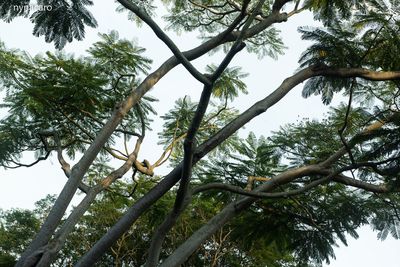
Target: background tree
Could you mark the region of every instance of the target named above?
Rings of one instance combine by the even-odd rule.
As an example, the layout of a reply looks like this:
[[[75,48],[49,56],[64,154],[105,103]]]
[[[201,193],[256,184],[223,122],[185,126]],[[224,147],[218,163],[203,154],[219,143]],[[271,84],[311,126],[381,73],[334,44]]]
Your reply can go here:
[[[101,40],[88,49],[88,56],[78,58],[60,53],[32,57],[20,51],[0,47],[0,78],[7,95],[2,106],[8,108],[10,114],[0,122],[0,163],[7,168],[31,166],[55,153],[68,180],[33,240],[20,256],[17,266],[47,266],[54,262],[73,262],[78,266],[91,266],[100,259],[104,265],[128,263],[143,264],[148,266],[208,265],[257,266],[266,264],[280,266],[317,266],[335,256],[332,249],[337,239],[346,244],[345,232],[357,237],[356,229],[363,224],[373,224],[383,240],[389,232],[398,239],[399,143],[399,81],[398,50],[399,10],[397,1],[249,1],[163,1],[170,12],[165,18],[170,29],[180,32],[197,30],[205,42],[183,53],[150,16],[157,11],[153,1],[118,0],[120,11],[128,11],[131,19],[148,25],[174,55],[148,75],[150,60],[143,56],[144,49],[129,41],[119,39],[116,32],[100,35]],[[238,67],[230,67],[231,60],[246,47],[247,52],[276,58],[283,53],[284,44],[273,24],[285,22],[304,10],[310,10],[322,24],[321,28],[299,27],[303,39],[313,42],[299,60],[299,70],[283,81],[277,89],[241,113],[230,107],[231,101],[241,93],[250,92],[242,80],[246,74]],[[341,92],[349,98],[348,104],[334,108],[323,121],[306,120],[285,126],[267,138],[251,134],[244,140],[235,133],[252,119],[280,101],[292,88],[305,81],[303,96],[320,95],[324,104],[330,104],[334,94]],[[196,102],[182,95],[172,110],[163,116],[164,128],[159,137],[165,149],[154,163],[137,158],[155,112],[151,104],[157,99],[146,94],[159,80],[180,63],[203,87],[200,99]],[[95,20],[85,7],[93,2],[73,0],[52,5],[52,13],[15,11],[14,6],[26,4],[30,1],[17,1],[0,5],[1,18],[8,21],[17,16],[29,16],[35,25],[34,35],[43,35],[59,49],[74,39],[83,39],[84,25],[96,27]],[[189,62],[219,48],[223,47],[224,59],[217,64],[211,61],[204,74]],[[66,210],[78,187],[86,196],[63,220]],[[169,160],[172,171],[163,178],[154,176],[154,170]],[[21,154],[28,151],[36,153],[37,161],[28,164],[19,162]],[[74,243],[84,233],[87,237],[79,249],[72,251]],[[67,161],[77,155],[81,157],[72,168]],[[128,173],[132,179],[121,184],[120,179]],[[119,166],[108,164],[112,159],[123,163]],[[140,245],[140,254],[133,254],[135,245]],[[7,255],[15,256],[23,251],[11,251]],[[107,232],[96,231],[101,225]],[[100,220],[103,210],[108,215]],[[50,5],[52,1],[38,1]],[[140,222],[151,222],[146,227]]]

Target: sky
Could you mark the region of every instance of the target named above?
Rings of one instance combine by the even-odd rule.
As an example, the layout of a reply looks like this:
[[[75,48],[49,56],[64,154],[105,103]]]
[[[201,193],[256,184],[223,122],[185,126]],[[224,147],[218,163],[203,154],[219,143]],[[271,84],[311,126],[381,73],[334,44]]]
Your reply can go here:
[[[286,23],[279,24],[278,28],[282,31],[283,41],[288,48],[283,55],[276,60],[266,57],[260,60],[256,56],[241,52],[233,61],[231,66],[241,66],[244,72],[251,74],[245,80],[248,87],[249,94],[240,96],[234,103],[234,107],[242,111],[249,107],[251,103],[263,98],[275,89],[287,77],[293,74],[298,67],[298,59],[302,51],[307,47],[308,43],[300,40],[297,30],[298,25],[314,25],[311,14],[302,13],[293,17]],[[34,202],[50,194],[59,194],[66,179],[56,159],[52,158],[40,163],[33,168],[24,168],[13,170],[0,169],[0,209],[21,208],[33,208]],[[120,37],[130,40],[135,40],[139,46],[146,48],[145,55],[153,59],[152,67],[154,69],[171,56],[171,51],[145,26],[139,28],[133,23],[127,20],[127,14],[114,12],[116,6],[114,1],[109,0],[95,1],[95,5],[90,9],[99,23],[96,29],[86,28],[86,38],[82,41],[75,41],[64,48],[65,52],[74,54],[78,56],[85,54],[86,49],[94,42],[99,40],[97,33],[107,33],[112,30],[118,30]],[[359,232],[359,239],[348,238],[349,246],[335,249],[336,259],[331,262],[330,267],[360,266],[369,267],[383,266],[388,267],[400,267],[397,256],[400,251],[400,242],[389,237],[383,242],[377,240],[376,233],[372,232],[369,227],[362,227]],[[280,126],[306,117],[311,118],[322,118],[328,107],[324,106],[319,97],[314,96],[306,99],[301,98],[301,86],[298,86],[283,99],[265,113],[254,119],[239,133],[243,136],[247,135],[249,129],[259,135],[267,135],[274,130],[278,130]],[[177,67],[165,76],[149,93],[161,100],[154,105],[160,117],[173,107],[175,99],[188,95],[193,99],[198,99],[201,89],[201,84],[191,77],[183,67]],[[0,40],[4,42],[8,48],[17,48],[28,52],[31,56],[48,51],[55,51],[53,45],[45,42],[43,37],[37,38],[32,35],[33,26],[27,19],[17,18],[9,24],[0,21]],[[157,133],[161,128],[162,124],[155,119],[153,127],[154,131],[148,134],[142,147],[141,156],[152,162],[160,155],[154,151],[161,151],[161,147],[157,146]],[[168,33],[182,51],[198,45],[202,41],[197,38],[196,33],[183,33],[179,35]],[[211,57],[206,57],[192,63],[201,70],[209,63],[218,64],[223,55],[219,52]],[[334,96],[333,105],[346,100],[342,97]],[[32,160],[31,156],[25,155],[21,161],[28,162]],[[155,174],[165,174],[168,170],[164,168]],[[6,110],[0,110],[0,117],[6,116]],[[156,20],[161,22],[161,14],[158,13]],[[0,97],[4,96],[4,92],[0,92]]]

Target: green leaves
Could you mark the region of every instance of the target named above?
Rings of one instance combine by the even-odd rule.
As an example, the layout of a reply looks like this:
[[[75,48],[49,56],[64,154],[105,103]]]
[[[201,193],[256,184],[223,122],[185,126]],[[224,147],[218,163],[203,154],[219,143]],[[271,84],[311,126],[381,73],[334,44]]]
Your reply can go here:
[[[327,120],[320,122],[313,120],[306,120],[306,119],[296,124],[289,124],[282,127],[270,137],[270,141],[284,157],[289,161],[292,166],[301,166],[304,164],[313,164],[325,159],[341,146],[341,144],[337,135],[337,130],[331,126]]]
[[[338,68],[348,67],[353,68],[363,67],[374,70],[398,70],[400,61],[399,40],[398,33],[400,28],[395,7],[396,3],[389,1],[308,1],[308,5],[313,9],[317,17],[324,22],[324,28],[299,27],[302,39],[314,42],[301,56],[299,61],[301,66],[320,66]],[[375,95],[371,96],[371,84],[367,82],[354,79],[352,84],[349,79],[339,79],[332,77],[313,77],[306,82],[303,91],[303,96],[307,97],[313,94],[321,94],[324,105],[330,103],[334,94],[345,89],[347,94],[353,85],[358,92],[358,102],[369,101],[373,98],[380,98]],[[392,83],[384,83],[382,90],[387,91],[386,87],[390,87]]]
[[[51,6],[51,10],[39,10],[33,13],[30,20],[35,24],[33,31],[33,34],[38,37],[44,35],[46,42],[54,42],[54,44],[57,49],[61,49],[65,46],[67,42],[72,42],[73,39],[82,40],[85,35],[85,25],[91,27],[97,27],[97,23],[95,19],[86,8],[87,5],[93,5],[93,2],[89,0],[74,0],[70,3],[64,0],[60,1],[46,0],[37,1],[39,5],[47,5]]]
[[[87,50],[91,56],[88,60],[93,60],[94,64],[99,65],[103,72],[107,74],[113,78],[114,84],[120,76],[127,75],[132,75],[137,76],[141,73],[146,74],[150,68],[151,60],[141,55],[144,53],[145,49],[137,46],[136,44],[124,39],[119,39],[119,35],[117,31],[112,31],[108,34],[99,34],[101,40],[93,44],[93,46]]]
[[[398,208],[399,196],[397,195],[375,195],[368,198],[370,205],[374,207],[374,212],[371,217],[371,226],[373,230],[378,231],[377,238],[384,241],[389,235],[396,239],[400,239],[400,220],[398,212]]]
[[[302,39],[315,42],[302,54],[299,60],[301,67],[317,65],[336,67],[357,67],[361,60],[359,44],[355,38],[355,33],[350,31],[345,30],[341,27],[330,27],[329,29],[325,29],[306,27],[302,27],[298,29],[302,35]],[[333,94],[345,89],[349,90],[352,83],[350,79],[339,79],[335,77],[316,76],[307,80],[303,88],[302,96],[306,98],[313,94],[317,95],[321,95],[323,103],[327,105],[332,101]]]
[[[359,54],[358,47],[359,43],[355,39],[356,35],[355,32],[347,30],[339,26],[333,26],[326,29],[307,27],[300,27],[299,31],[302,35],[302,39],[315,42],[302,54],[299,60],[301,67],[314,65],[315,64],[325,64],[329,66],[344,67],[353,67],[357,65],[359,61],[358,54]]]
[[[253,134],[255,133],[250,133],[246,139],[240,142],[233,147],[235,148],[234,152],[229,155],[232,159],[230,166],[230,171],[233,175],[247,179],[248,176],[254,176],[269,177],[274,176],[279,169],[279,156],[268,141],[262,136],[258,138]]]
[[[27,17],[31,14],[30,19],[34,24],[33,34],[36,36],[44,36],[46,42],[54,42],[55,47],[58,49],[62,49],[67,42],[72,42],[73,39],[82,40],[85,35],[85,26],[93,27],[97,27],[97,23],[95,19],[86,7],[94,4],[91,0],[74,0],[70,1],[62,0],[37,0],[36,4],[31,2],[30,0],[12,0],[10,1],[3,1],[0,4],[0,18],[8,22],[19,16]]]
[[[134,4],[136,5],[149,16],[154,16],[155,14],[156,5],[155,7],[153,4],[154,0],[144,0],[140,1],[133,1],[135,2]],[[128,19],[135,22],[137,26],[142,26],[143,22],[137,15],[132,12],[128,10]],[[127,10],[124,6],[119,4],[117,8],[116,9],[117,12],[121,13],[127,11]]]
[[[352,80],[346,79],[341,79],[326,77],[316,76],[318,77],[313,77],[307,80],[303,88],[302,93],[302,97],[306,98],[312,95],[321,95],[322,102],[326,105],[330,104],[333,98],[334,93],[339,92],[345,88],[349,88]]]
[[[216,98],[221,103],[215,103],[211,102],[210,106],[201,125],[196,138],[197,145],[203,142],[222,128],[237,115],[237,110],[228,107],[228,101],[232,101],[241,93],[247,93],[246,85],[242,79],[248,75],[243,73],[239,67],[227,67],[220,77],[215,83],[213,89],[212,96]],[[191,121],[193,118],[198,103],[192,101],[189,97],[186,96],[177,100],[173,109],[161,117],[164,121],[164,130],[159,134],[160,140],[159,144],[163,144],[166,149],[171,149],[171,153],[172,159],[180,159],[183,154],[182,145]],[[235,142],[236,136],[233,136],[225,141],[224,144],[218,147],[218,151],[228,151]],[[213,73],[217,67],[213,65],[209,65],[206,69],[208,73]]]
[[[314,18],[324,23],[325,26],[334,24],[342,20],[342,21],[349,20],[354,14],[353,10],[356,10],[358,12],[363,12],[367,11],[372,2],[384,2],[382,1],[367,1],[351,0],[347,1],[333,0],[308,0],[304,2],[304,6],[308,6],[312,10],[314,14]]]
[[[270,142],[263,137],[258,138],[251,132],[246,139],[237,139],[232,143],[232,147],[227,151],[218,152],[207,160],[201,166],[196,172],[195,180],[204,183],[218,182],[227,183],[244,188],[248,185],[249,176],[253,176],[271,178],[282,170],[283,166],[280,162],[280,155]],[[202,193],[208,196],[216,197],[221,201],[231,201],[232,196],[230,193],[214,191]],[[261,182],[255,181],[255,186]]]
[[[30,0],[11,0],[9,1],[2,1],[0,4],[0,19],[1,19],[7,22],[11,22],[14,18],[18,16],[22,16],[27,17],[29,14],[29,9],[23,7],[29,6]]]
[[[177,100],[173,109],[161,117],[164,121],[163,130],[159,135],[160,140],[159,143],[163,145],[167,149],[172,149],[171,157],[174,161],[182,159],[183,153],[183,149],[182,145],[192,118],[197,107],[197,103],[192,101],[189,96]],[[200,144],[218,131],[236,116],[238,112],[234,109],[228,107],[226,102],[218,105],[217,104],[211,103],[209,111],[207,112],[203,121],[200,126],[199,132],[196,136],[196,140],[197,144]],[[235,142],[237,136],[235,135],[228,139],[213,153],[229,150]]]
[[[247,86],[242,80],[249,75],[242,72],[240,67],[227,67],[224,71],[220,77],[214,84],[213,91],[213,96],[217,98],[222,101],[228,101],[226,100],[233,101],[237,96],[238,98],[239,93],[247,94]],[[208,73],[214,73],[218,67],[214,65],[208,65],[206,69]]]
[[[14,256],[18,256],[18,254],[22,253],[26,246],[27,246],[34,235],[39,228],[40,222],[32,211],[27,210],[13,209],[14,210],[4,211],[0,210],[0,254],[4,254]]]
[[[242,2],[231,2],[223,0],[213,1],[204,0],[199,1],[164,0],[164,2],[169,9],[169,14],[163,17],[168,24],[167,28],[175,31],[179,33],[183,31],[200,31],[202,39],[209,39],[210,35],[214,36],[215,32],[221,32],[239,16],[242,8]],[[282,54],[285,47],[280,36],[280,31],[271,26],[248,39],[246,43],[246,48],[248,52],[257,54],[260,59],[266,55],[275,59]],[[255,22],[253,22],[253,26],[261,21],[271,14],[273,1],[265,1],[265,4],[259,12]],[[256,2],[250,1],[247,10],[248,16],[255,7]],[[225,51],[230,50],[230,44],[223,45]],[[244,23],[242,23],[234,30],[239,30]]]
[[[72,158],[76,152],[81,151],[89,144],[111,114],[116,106],[140,80],[140,76],[146,73],[151,61],[142,56],[143,49],[126,40],[120,40],[116,32],[101,35],[102,40],[98,42],[89,50],[90,56],[83,58],[78,58],[60,53],[53,54],[49,52],[44,56],[38,56],[31,58],[21,52],[8,50],[1,46],[0,55],[0,83],[6,91],[6,96],[2,107],[9,109],[9,115],[4,119],[0,121],[1,134],[0,139],[0,164],[4,166],[11,165],[11,161],[15,161],[20,153],[24,151],[35,151],[42,155],[47,151],[55,150],[56,144],[51,137],[42,137],[41,132],[50,130],[58,133],[62,145]],[[148,129],[151,117],[155,112],[151,103],[157,100],[150,96],[145,96],[134,111],[128,113],[120,128],[131,131],[140,130],[143,122]],[[118,137],[118,132],[109,140],[107,147],[113,144],[113,138]]]

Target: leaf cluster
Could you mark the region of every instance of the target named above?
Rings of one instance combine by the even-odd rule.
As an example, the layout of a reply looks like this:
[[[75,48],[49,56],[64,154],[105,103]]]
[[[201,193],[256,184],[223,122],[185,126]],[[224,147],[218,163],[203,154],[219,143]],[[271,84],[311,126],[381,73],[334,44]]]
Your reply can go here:
[[[7,50],[2,44],[0,52],[0,83],[6,92],[6,96],[1,107],[8,109],[8,116],[0,121],[1,136],[0,141],[0,165],[7,166],[18,160],[20,153],[27,151],[35,151],[39,156],[58,148],[54,138],[42,132],[52,132],[58,135],[62,146],[72,158],[76,152],[82,151],[89,144],[119,103],[138,83],[142,74],[146,74],[151,61],[143,56],[144,49],[126,40],[120,40],[116,31],[109,34],[100,34],[101,41],[97,42],[88,51],[90,56],[77,58],[62,53],[39,55],[33,58],[26,54],[17,51]],[[150,127],[151,115],[156,114],[151,103],[157,100],[147,95],[140,102],[136,109],[128,114],[119,129],[108,142],[106,146],[111,146],[116,138],[123,132],[128,132],[128,138],[132,136],[137,129],[141,129],[144,122],[146,128]]]
[[[196,143],[200,144],[206,140],[221,129],[238,114],[237,110],[229,107],[229,103],[242,93],[247,95],[247,88],[243,79],[248,75],[241,72],[241,69],[237,67],[228,67],[216,81],[213,88],[212,96],[216,101],[211,102],[210,108],[207,112],[196,137]],[[186,134],[196,110],[198,103],[193,101],[187,96],[176,101],[174,108],[161,117],[164,120],[163,131],[159,133],[160,142],[166,149],[172,147],[171,159],[180,160],[183,154],[183,144]],[[214,153],[218,151],[229,151],[236,141],[237,136],[233,135],[224,142]],[[213,64],[206,68],[208,72],[212,73],[217,68]]]
[[[61,49],[65,46],[67,42],[72,42],[74,39],[81,40],[85,37],[85,26],[93,27],[93,28],[97,27],[97,22],[90,12],[86,7],[93,5],[93,1],[89,0],[73,0],[69,1],[65,0],[38,0],[33,3],[35,1],[27,0],[14,0],[10,1],[3,1],[0,4],[0,19],[10,23],[17,16],[28,17],[34,25],[33,34],[36,36],[44,36],[46,42],[53,42],[57,49]]]
[[[303,40],[314,42],[301,56],[299,61],[301,67],[308,66],[318,66],[338,68],[364,68],[389,71],[399,69],[398,48],[399,39],[398,34],[400,27],[396,1],[309,1],[309,5],[314,11],[318,18],[324,21],[324,27],[299,27]],[[343,90],[348,94],[351,90],[357,91],[359,96],[364,93],[365,98],[376,98],[376,94],[372,94],[371,88],[376,85],[356,79],[337,79],[327,76],[318,76],[307,80],[303,90],[303,96],[307,97],[313,94],[322,96],[322,100],[326,105],[331,102],[333,94]],[[384,82],[382,88],[393,88],[393,82]]]

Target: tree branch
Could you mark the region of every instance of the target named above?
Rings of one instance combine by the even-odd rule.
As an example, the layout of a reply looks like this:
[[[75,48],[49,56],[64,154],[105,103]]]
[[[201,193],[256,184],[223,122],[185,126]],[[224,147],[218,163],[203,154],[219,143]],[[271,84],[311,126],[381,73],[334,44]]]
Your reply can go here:
[[[349,148],[346,140],[343,134],[347,127],[352,104],[354,88],[356,83],[355,79],[353,79],[352,86],[351,84],[349,97],[348,104],[346,110],[344,121],[344,122],[341,128],[338,132],[341,140],[349,155],[349,156],[350,159],[353,165],[355,162],[353,155],[350,148]]]
[[[47,159],[49,156],[51,152],[52,151],[47,151],[45,155],[39,157],[34,161],[31,163],[26,164],[14,161],[13,159],[7,160],[7,161],[12,163],[16,165],[14,166],[3,166],[6,168],[10,169],[14,169],[22,167],[31,167],[42,161]]]
[[[312,189],[321,184],[328,182],[343,172],[349,170],[359,167],[358,165],[353,165],[345,167],[335,171],[330,170],[322,167],[319,173],[314,173],[317,174],[326,175],[325,177],[315,180],[304,186],[303,187],[285,192],[280,192],[268,193],[257,191],[248,191],[236,186],[220,183],[211,183],[199,186],[193,189],[193,194],[195,194],[209,190],[213,190],[218,189],[247,196],[258,198],[285,198],[301,194]]]
[[[198,230],[182,244],[166,259],[162,262],[161,267],[167,267],[178,266],[186,261],[186,260],[198,247],[202,243],[224,225],[228,221],[242,210],[250,206],[257,198],[252,197],[245,197],[238,201],[233,202],[225,207],[222,211],[209,220],[207,224],[203,226]],[[297,178],[308,175],[318,174],[325,169],[318,165],[311,165],[289,170],[278,175],[258,188],[257,191],[270,191],[272,190],[281,184],[284,184]]]
[[[93,114],[85,110],[81,109],[79,109],[79,111],[89,116],[89,118],[90,118],[99,124],[103,126],[104,126],[104,123],[100,120],[94,116],[93,115]],[[139,137],[141,135],[135,132],[122,129],[115,129],[115,132],[119,132],[125,134],[134,136]]]
[[[380,184],[378,185],[369,183],[342,175],[341,175],[334,177],[334,181],[339,183],[357,188],[365,190],[370,192],[377,193],[387,193],[400,192],[400,188],[390,188],[385,184]]]
[[[147,15],[145,11],[132,2],[127,0],[118,0],[118,2],[126,8],[131,11],[135,14],[147,24],[153,31],[160,40],[164,42],[180,62],[192,75],[192,76],[205,85],[210,85],[211,83],[208,78],[199,72],[190,62],[174,43],[152,19],[151,17]]]
[[[62,149],[61,142],[57,133],[55,133],[57,132],[53,133],[54,139],[57,146],[57,158],[65,175],[69,180],[71,173],[71,171],[70,164],[66,162],[62,154]],[[86,193],[90,190],[90,187],[81,181],[79,184],[78,188],[83,192]]]
[[[274,5],[273,3],[272,11],[275,12],[279,12],[282,7],[287,3],[293,0],[275,0]]]
[[[315,74],[318,75],[331,77],[344,78],[348,78],[357,77],[362,78],[368,80],[375,81],[400,80],[400,71],[375,71],[363,68],[337,68],[325,66],[322,66],[320,70],[317,70]]]

